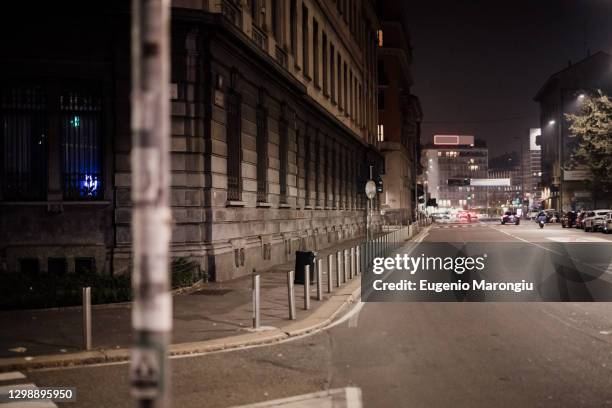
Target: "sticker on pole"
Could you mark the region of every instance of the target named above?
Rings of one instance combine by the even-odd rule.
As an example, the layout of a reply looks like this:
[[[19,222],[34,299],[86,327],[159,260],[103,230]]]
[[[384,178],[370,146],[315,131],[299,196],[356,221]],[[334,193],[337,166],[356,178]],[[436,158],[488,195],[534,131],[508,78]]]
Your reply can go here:
[[[131,391],[133,397],[144,399],[152,399],[160,396],[162,385],[161,360],[163,356],[158,350],[151,348],[133,348],[131,352],[130,367]]]

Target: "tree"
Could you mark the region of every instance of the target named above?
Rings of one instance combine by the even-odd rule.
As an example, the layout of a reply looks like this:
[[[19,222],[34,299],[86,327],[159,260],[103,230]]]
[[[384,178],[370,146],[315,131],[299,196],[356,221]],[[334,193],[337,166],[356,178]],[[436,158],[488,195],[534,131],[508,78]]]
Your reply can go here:
[[[569,129],[574,138],[570,145],[570,155],[567,168],[573,169],[577,167],[587,167],[593,176],[588,182],[592,191],[594,199],[602,198],[609,199],[612,193],[612,101],[609,96],[599,91],[593,95],[585,95],[579,114],[564,114],[570,125]]]

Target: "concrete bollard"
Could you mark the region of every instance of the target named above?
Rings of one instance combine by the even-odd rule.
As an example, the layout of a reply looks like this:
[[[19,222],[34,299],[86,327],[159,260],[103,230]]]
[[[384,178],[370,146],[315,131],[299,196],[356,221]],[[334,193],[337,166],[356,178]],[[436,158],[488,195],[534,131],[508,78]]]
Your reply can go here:
[[[361,244],[359,244],[356,248],[356,273],[358,276],[361,272]]]
[[[289,312],[289,320],[296,320],[295,298],[294,287],[294,278],[295,272],[292,270],[287,273],[288,298]]]
[[[322,271],[323,261],[324,260],[320,259],[317,261],[316,272],[316,281],[317,285],[316,290],[316,297],[318,301],[321,301],[323,297],[322,294]]]
[[[333,258],[333,254],[328,255],[327,270],[327,279],[328,277],[327,284],[327,291],[328,293],[332,293],[333,283],[332,272]]]
[[[91,287],[82,287],[82,293],[83,333],[83,350],[90,350],[92,347],[92,328],[91,305]]]
[[[257,330],[260,326],[260,275],[253,270],[252,282],[253,284],[252,288],[253,312],[253,328]]]
[[[341,270],[342,264],[341,253],[339,250],[336,254],[336,287],[340,287],[341,283]]]
[[[355,255],[355,249],[356,248],[352,247],[350,249],[350,278],[353,279],[356,275]]]
[[[310,307],[310,265],[306,265],[305,267],[304,280],[304,309],[309,311]]]

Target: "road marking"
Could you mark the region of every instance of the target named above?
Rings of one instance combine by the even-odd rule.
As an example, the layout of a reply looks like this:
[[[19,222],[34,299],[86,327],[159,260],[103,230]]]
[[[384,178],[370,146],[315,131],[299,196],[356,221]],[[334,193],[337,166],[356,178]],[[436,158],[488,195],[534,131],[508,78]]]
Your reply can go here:
[[[295,396],[286,398],[278,399],[234,407],[235,408],[267,408],[271,407],[294,408],[317,408],[321,407],[330,408],[336,407],[357,408],[362,408],[362,400],[361,389],[357,387],[347,387],[345,388],[333,389]]]
[[[20,372],[8,372],[6,373],[0,373],[0,381],[9,381],[26,378],[24,374]]]
[[[611,242],[608,240],[596,237],[546,237],[546,239],[557,242]]]

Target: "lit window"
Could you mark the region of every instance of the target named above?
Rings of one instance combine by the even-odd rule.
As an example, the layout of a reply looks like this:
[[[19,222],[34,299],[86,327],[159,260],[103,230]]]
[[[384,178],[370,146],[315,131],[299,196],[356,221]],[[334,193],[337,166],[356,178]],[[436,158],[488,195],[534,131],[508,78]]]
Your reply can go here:
[[[378,30],[377,32],[378,44],[379,47],[383,47],[383,32],[382,30]]]

